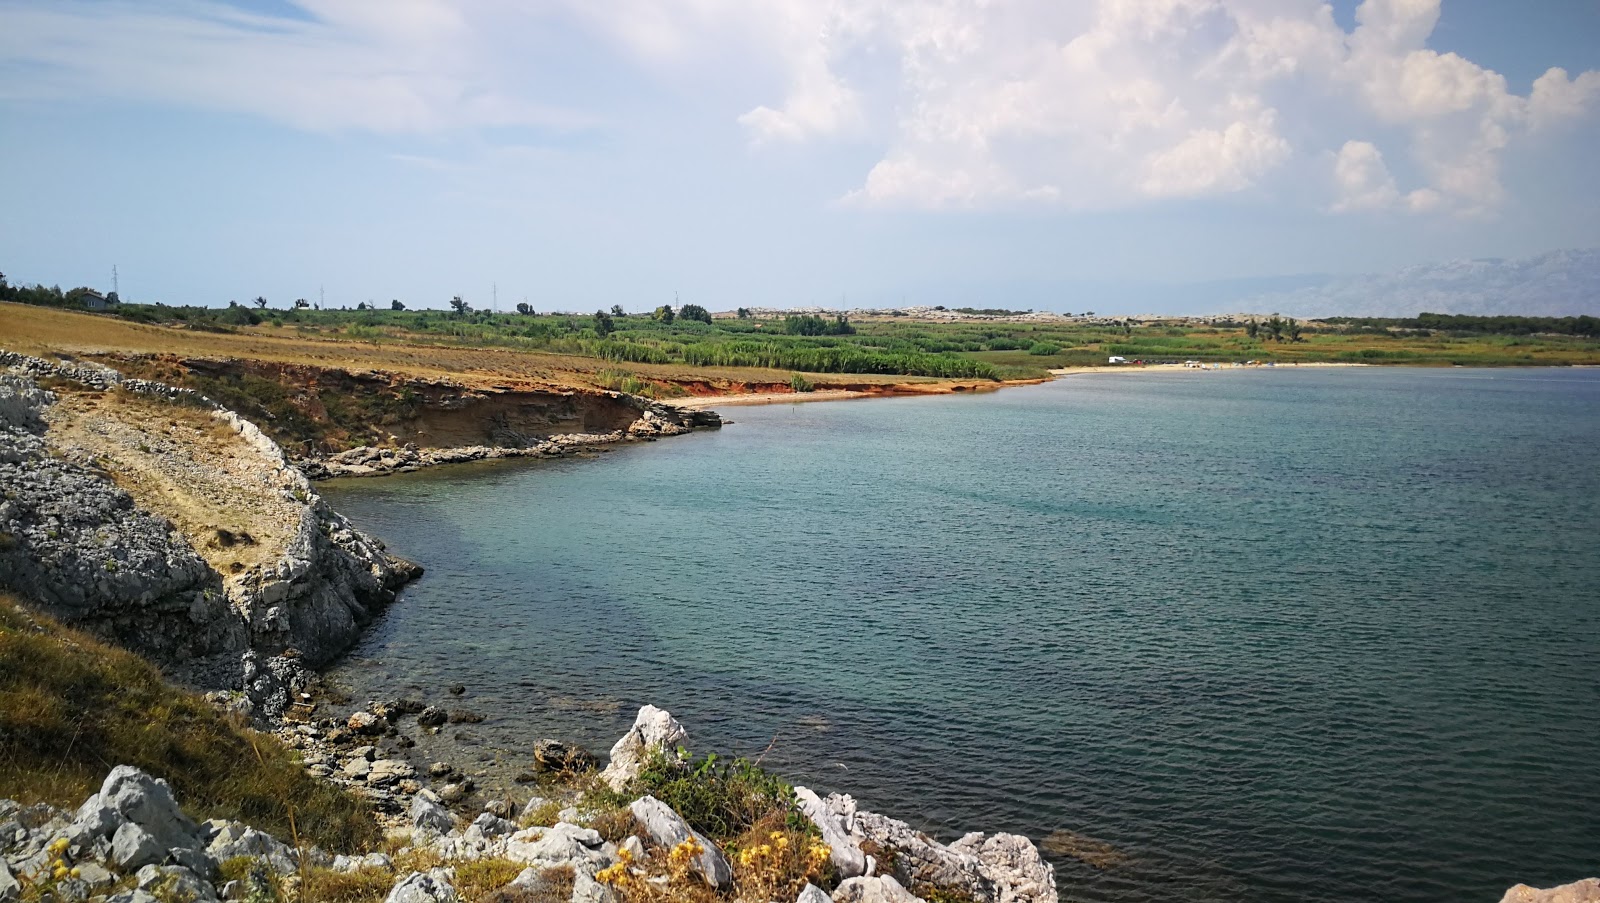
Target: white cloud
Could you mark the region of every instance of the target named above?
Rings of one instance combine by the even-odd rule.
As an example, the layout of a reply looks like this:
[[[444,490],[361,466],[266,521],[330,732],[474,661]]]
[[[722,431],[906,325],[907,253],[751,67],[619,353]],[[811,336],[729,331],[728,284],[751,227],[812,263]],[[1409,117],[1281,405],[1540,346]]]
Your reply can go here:
[[[102,96],[256,115],[303,129],[425,133],[451,129],[522,125],[569,128],[589,123],[593,117],[533,100],[510,78],[483,63],[483,50],[494,41],[495,23],[444,0],[393,0],[380,4],[341,0],[303,0],[304,19],[252,14],[215,2],[146,3],[59,1],[8,8],[0,39],[0,61],[29,72],[0,88],[0,97],[47,99]]]
[[[580,112],[551,98],[583,95],[589,108],[606,102],[562,83],[572,70],[543,70],[529,45],[575,37],[594,53],[608,50],[661,84],[685,76],[698,104],[722,107],[760,153],[775,146],[845,141],[876,154],[845,197],[851,204],[942,208],[1031,203],[1093,209],[1278,188],[1332,165],[1329,210],[1491,211],[1504,197],[1499,173],[1504,148],[1531,133],[1591,113],[1600,97],[1600,72],[1548,71],[1526,95],[1513,94],[1502,76],[1464,57],[1426,46],[1440,18],[1440,0],[1364,0],[1348,33],[1323,0],[616,0],[392,0],[299,0],[299,19],[247,13],[216,0],[13,0],[0,33],[0,65],[29,76],[0,84],[0,97],[111,96],[257,115],[300,128],[432,133],[522,125],[567,129],[595,122],[605,109]],[[607,71],[639,76],[637,69],[590,60]]]
[[[1436,190],[1423,188],[1401,195],[1378,147],[1367,141],[1348,141],[1341,147],[1334,164],[1334,174],[1338,196],[1332,208],[1336,212],[1378,211],[1400,209],[1415,213],[1427,212],[1437,207],[1440,197]]]

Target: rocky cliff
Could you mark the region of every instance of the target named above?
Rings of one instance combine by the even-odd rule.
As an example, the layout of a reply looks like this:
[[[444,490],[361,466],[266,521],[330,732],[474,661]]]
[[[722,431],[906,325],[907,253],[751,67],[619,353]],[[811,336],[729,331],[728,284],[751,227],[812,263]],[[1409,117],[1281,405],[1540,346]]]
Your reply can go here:
[[[99,366],[49,362],[0,353],[0,438],[0,582],[56,617],[146,655],[187,681],[206,686],[237,687],[243,679],[242,654],[287,655],[314,667],[348,648],[363,627],[420,568],[392,557],[326,505],[303,475],[256,426],[191,391],[133,379]]]

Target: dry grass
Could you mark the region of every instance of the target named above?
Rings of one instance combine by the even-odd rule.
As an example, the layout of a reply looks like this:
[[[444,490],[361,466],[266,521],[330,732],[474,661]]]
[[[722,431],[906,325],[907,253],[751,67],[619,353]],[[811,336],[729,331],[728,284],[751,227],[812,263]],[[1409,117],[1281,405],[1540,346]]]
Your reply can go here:
[[[183,808],[197,818],[223,817],[243,821],[291,842],[297,839],[333,850],[350,852],[368,849],[379,840],[378,828],[366,804],[306,774],[286,747],[220,712],[195,695],[170,687],[153,667],[136,656],[22,610],[11,597],[0,595],[0,798],[73,808],[98,788],[111,766],[130,763],[170,782]]]
[[[202,409],[132,392],[85,392],[60,390],[57,403],[48,409],[48,441],[59,452],[93,457],[142,508],[170,519],[213,568],[223,574],[277,562],[299,527],[300,509],[257,479],[264,458],[226,424]]]
[[[131,354],[263,361],[327,368],[385,371],[414,378],[444,379],[475,387],[504,386],[521,389],[574,387],[604,388],[616,364],[594,358],[491,347],[467,347],[442,341],[392,340],[377,345],[332,335],[291,333],[268,326],[252,327],[228,334],[131,323],[113,317],[0,302],[0,347],[38,356]],[[760,368],[697,368],[679,364],[629,364],[627,368],[641,380],[682,385],[699,395],[788,385],[792,371]],[[946,381],[907,376],[834,374],[813,377],[819,388],[850,386],[935,385]]]

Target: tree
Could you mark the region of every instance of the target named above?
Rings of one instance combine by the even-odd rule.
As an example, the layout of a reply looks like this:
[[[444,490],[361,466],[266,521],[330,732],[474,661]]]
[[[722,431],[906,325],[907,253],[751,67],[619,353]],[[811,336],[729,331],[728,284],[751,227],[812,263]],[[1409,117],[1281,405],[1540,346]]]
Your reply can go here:
[[[681,320],[694,320],[710,325],[712,322],[711,314],[704,307],[697,304],[686,304],[681,307],[677,315]]]
[[[397,299],[391,300],[391,311],[404,311],[406,308],[404,304]]]
[[[531,305],[526,302],[519,302],[516,306],[517,312],[522,315],[532,315],[534,311]]]
[[[472,312],[472,308],[466,303],[460,295],[451,297],[450,305],[455,314],[459,316],[463,316]]]
[[[1260,324],[1253,318],[1246,322],[1245,330],[1249,338],[1256,339],[1261,329]]]
[[[626,317],[627,315],[622,305],[616,304],[611,307],[611,313],[613,317]]]
[[[601,338],[605,338],[615,331],[615,325],[611,315],[603,310],[597,310],[594,315],[594,327],[596,332]]]
[[[266,308],[268,303],[266,298],[263,296],[259,296],[254,299],[254,303],[258,310]]]
[[[1302,324],[1293,318],[1288,318],[1284,327],[1290,342],[1293,343],[1302,341],[1301,335],[1302,331]]]
[[[1273,341],[1281,341],[1284,329],[1284,321],[1275,313],[1263,326]]]
[[[750,319],[752,316],[750,309],[743,307],[739,307],[736,312],[737,319]]]
[[[676,316],[673,308],[669,305],[661,305],[654,310],[651,315],[652,319],[664,324],[668,324],[672,323]]]
[[[294,303],[295,309],[306,309],[311,307],[311,303],[303,298],[298,298]]]

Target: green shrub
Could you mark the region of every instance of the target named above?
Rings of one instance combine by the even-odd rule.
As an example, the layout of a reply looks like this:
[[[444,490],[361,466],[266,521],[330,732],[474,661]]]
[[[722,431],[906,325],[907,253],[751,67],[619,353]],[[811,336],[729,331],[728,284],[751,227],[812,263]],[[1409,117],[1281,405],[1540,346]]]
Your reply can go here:
[[[1036,356],[1049,356],[1057,354],[1062,350],[1058,344],[1043,342],[1032,344],[1028,349],[1028,354]]]

